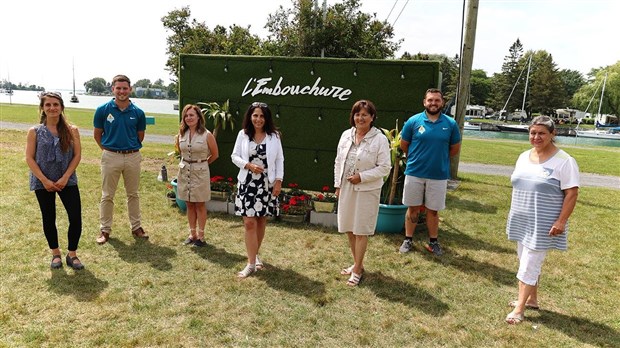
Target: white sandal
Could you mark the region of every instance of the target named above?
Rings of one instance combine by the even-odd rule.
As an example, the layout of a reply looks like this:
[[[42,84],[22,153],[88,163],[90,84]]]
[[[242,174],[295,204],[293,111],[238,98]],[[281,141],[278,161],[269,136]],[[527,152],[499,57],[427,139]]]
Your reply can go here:
[[[260,270],[264,269],[264,265],[262,261],[259,258],[258,254],[257,253],[255,260],[255,266],[256,270]]]
[[[247,264],[243,270],[237,273],[237,276],[240,278],[246,278],[253,273],[256,272],[256,267],[249,264]]]
[[[358,285],[359,285],[360,282],[362,277],[362,274],[357,274],[353,272],[351,272],[351,276],[350,277],[347,281],[347,285],[350,286],[354,287]]]
[[[351,275],[352,272],[355,265],[351,265],[350,267],[344,268],[341,270],[340,274],[343,275]]]

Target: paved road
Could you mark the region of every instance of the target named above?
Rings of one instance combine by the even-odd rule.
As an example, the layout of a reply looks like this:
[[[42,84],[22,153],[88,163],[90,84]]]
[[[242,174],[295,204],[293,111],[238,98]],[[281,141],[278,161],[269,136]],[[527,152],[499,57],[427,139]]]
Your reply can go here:
[[[459,171],[469,173],[474,173],[492,175],[510,176],[513,170],[513,166],[483,164],[475,163],[461,162],[459,165]],[[616,189],[620,190],[620,177],[585,173],[581,173],[581,185],[591,187],[602,187]],[[173,136],[147,134],[145,136],[145,142],[173,144]],[[32,125],[0,121],[0,129],[16,129],[25,130],[29,129]],[[91,129],[80,129],[80,135],[88,137],[92,137],[93,133]]]

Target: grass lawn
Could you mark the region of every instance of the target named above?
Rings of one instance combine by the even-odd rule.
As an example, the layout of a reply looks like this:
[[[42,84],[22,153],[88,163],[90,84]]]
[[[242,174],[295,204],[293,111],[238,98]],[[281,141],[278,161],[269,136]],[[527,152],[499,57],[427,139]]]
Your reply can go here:
[[[517,291],[515,245],[505,239],[505,225],[511,191],[508,177],[462,174],[460,188],[448,194],[447,210],[441,213],[440,238],[447,254],[436,259],[422,248],[426,238],[423,226],[415,236],[415,251],[404,256],[397,253],[401,235],[376,235],[370,239],[364,279],[358,288],[348,288],[339,271],[351,262],[345,237],[330,229],[303,224],[269,223],[261,256],[267,268],[243,281],[234,276],[245,264],[242,219],[215,213],[209,216],[206,235],[208,248],[191,248],[180,245],[187,235],[186,217],[166,202],[165,185],[156,180],[157,172],[171,146],[163,144],[145,144],[141,191],[142,220],[151,237],[148,242],[136,241],[130,235],[122,186],[117,192],[112,239],[104,247],[96,244],[100,192],[99,151],[92,138],[83,138],[83,158],[78,170],[83,209],[83,233],[78,254],[87,267],[82,271],[49,269],[51,257],[41,229],[40,214],[34,194],[28,191],[28,170],[24,157],[25,131],[0,130],[0,177],[1,183],[0,258],[0,346],[13,347],[69,346],[84,347],[196,347],[229,346],[266,347],[280,346],[311,347],[321,346],[430,347],[438,346],[497,347],[525,344],[536,347],[620,346],[619,292],[620,276],[618,225],[620,190],[583,187],[571,223],[568,252],[550,252],[544,266],[540,292],[541,311],[527,311],[524,324],[509,327],[503,320]],[[59,206],[58,224],[61,248],[66,253],[66,216]],[[481,160],[487,153],[470,154],[474,148],[464,146],[463,157]],[[597,154],[597,150],[585,150],[583,166]],[[517,156],[510,152],[503,161],[513,163]]]

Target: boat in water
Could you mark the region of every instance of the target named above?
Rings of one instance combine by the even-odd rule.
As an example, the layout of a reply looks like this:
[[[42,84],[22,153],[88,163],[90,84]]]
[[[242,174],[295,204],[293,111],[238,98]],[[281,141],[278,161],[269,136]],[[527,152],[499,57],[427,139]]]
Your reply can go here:
[[[620,127],[612,127],[614,128],[609,128],[605,130],[595,129],[597,130],[576,130],[576,135],[579,137],[601,139],[620,140]]]
[[[464,130],[475,130],[480,131],[481,129],[481,125],[479,124],[474,124],[469,122],[465,122],[464,125]]]
[[[602,115],[601,110],[607,78],[607,74],[606,72],[602,84],[601,94],[599,103],[598,112],[595,122],[596,128],[593,130],[587,130],[579,129],[579,126],[582,119],[578,120],[578,125],[575,131],[577,137],[588,138],[602,139],[615,140],[620,140],[620,128],[617,124],[617,117],[610,116],[615,118],[615,125],[611,125],[605,124],[604,118],[605,120],[607,115]]]
[[[529,131],[529,127],[530,126],[521,124],[519,125],[501,124],[503,125],[495,125],[500,131],[505,132],[515,132],[526,133]]]

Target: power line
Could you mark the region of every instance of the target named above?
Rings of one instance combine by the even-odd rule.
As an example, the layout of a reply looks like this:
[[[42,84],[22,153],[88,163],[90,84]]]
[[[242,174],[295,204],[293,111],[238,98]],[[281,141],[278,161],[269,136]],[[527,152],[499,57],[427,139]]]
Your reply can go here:
[[[403,7],[402,8],[398,15],[394,21],[392,25],[392,27],[394,27],[397,21],[407,5],[409,1],[410,0],[407,0]]]
[[[398,2],[398,0],[395,0],[395,1],[392,7],[385,20],[387,22],[389,18],[391,15],[391,14],[395,7]]]

